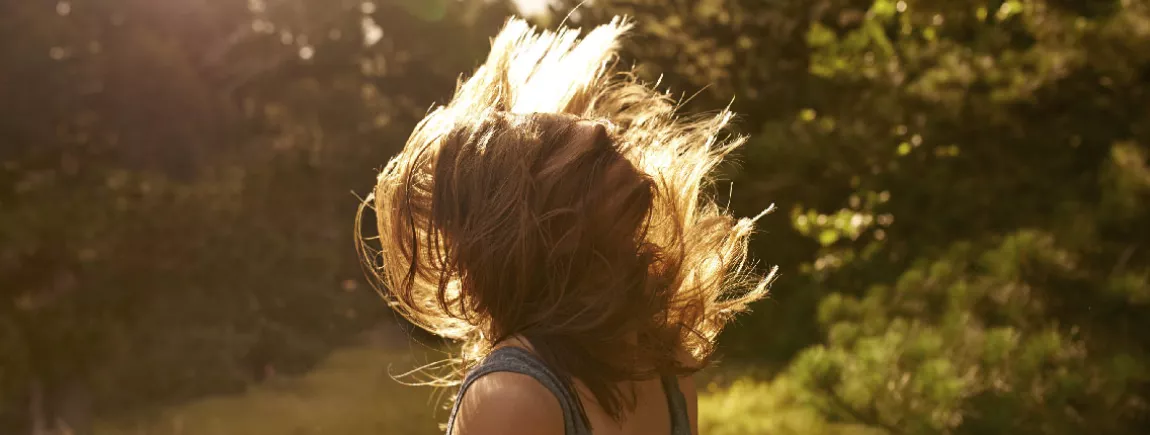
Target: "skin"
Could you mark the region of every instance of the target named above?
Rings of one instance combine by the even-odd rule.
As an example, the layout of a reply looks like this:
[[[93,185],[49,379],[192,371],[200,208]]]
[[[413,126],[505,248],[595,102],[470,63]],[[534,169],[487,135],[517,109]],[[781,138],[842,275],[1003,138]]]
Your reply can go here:
[[[473,383],[464,395],[456,419],[453,433],[464,435],[564,435],[563,416],[558,400],[541,384],[528,376],[516,373],[498,372],[484,376]]]

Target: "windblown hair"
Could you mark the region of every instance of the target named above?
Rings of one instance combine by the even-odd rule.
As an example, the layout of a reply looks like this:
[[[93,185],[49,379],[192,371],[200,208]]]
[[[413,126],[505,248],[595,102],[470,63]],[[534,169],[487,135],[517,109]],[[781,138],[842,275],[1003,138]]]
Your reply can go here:
[[[765,295],[773,273],[757,276],[746,260],[747,243],[755,218],[735,219],[703,192],[711,186],[708,175],[743,139],[723,132],[732,115],[726,109],[712,116],[679,117],[677,103],[615,68],[617,40],[631,25],[618,18],[578,39],[578,31],[537,32],[523,21],[511,19],[495,39],[488,59],[472,76],[459,85],[451,102],[430,112],[417,126],[402,151],[385,166],[363,208],[374,208],[378,231],[378,250],[357,230],[357,246],[379,290],[394,309],[416,325],[441,336],[463,341],[460,370],[470,369],[500,341],[517,334],[527,338],[537,353],[569,383],[580,380],[607,413],[620,420],[635,403],[616,386],[623,381],[692,373],[704,367],[713,351],[715,338],[731,317]],[[576,134],[590,122],[592,134]]]

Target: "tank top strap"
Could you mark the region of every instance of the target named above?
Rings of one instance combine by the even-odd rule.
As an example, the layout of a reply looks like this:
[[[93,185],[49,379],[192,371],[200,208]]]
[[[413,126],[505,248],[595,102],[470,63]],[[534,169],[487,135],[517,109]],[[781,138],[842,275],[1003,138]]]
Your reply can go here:
[[[668,409],[671,419],[671,435],[691,435],[691,426],[688,408],[686,399],[679,387],[679,381],[675,375],[662,376],[662,385],[666,396]]]
[[[586,427],[580,415],[577,396],[565,386],[558,376],[543,363],[538,357],[526,350],[516,347],[503,347],[493,351],[464,378],[449,415],[446,435],[452,435],[454,423],[464,394],[475,381],[488,374],[498,372],[511,372],[530,376],[550,391],[558,401],[563,413],[565,435],[591,435],[590,429]]]

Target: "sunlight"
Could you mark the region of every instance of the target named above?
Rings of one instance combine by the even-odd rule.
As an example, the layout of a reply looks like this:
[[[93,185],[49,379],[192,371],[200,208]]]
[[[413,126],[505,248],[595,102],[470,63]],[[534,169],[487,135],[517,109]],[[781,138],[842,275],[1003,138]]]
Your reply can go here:
[[[513,1],[522,16],[536,16],[544,14],[548,12],[548,7],[556,3],[555,0],[513,0]]]

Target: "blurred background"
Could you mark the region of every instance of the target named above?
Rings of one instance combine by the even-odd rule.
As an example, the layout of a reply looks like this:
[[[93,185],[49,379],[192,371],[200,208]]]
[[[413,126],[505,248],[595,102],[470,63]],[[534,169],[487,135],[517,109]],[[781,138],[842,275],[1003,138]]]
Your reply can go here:
[[[701,375],[700,418],[703,434],[1150,434],[1150,3],[1142,0],[593,0],[571,13],[576,2],[537,0],[6,0],[0,11],[0,434],[435,434],[451,391],[401,385],[392,377],[444,357],[442,345],[397,323],[362,277],[352,244],[353,214],[381,167],[431,105],[446,102],[459,75],[476,67],[508,14],[523,13],[542,27],[595,25],[619,13],[634,17],[637,26],[624,46],[622,60],[699,112],[731,106],[740,114],[736,129],[752,138],[722,173],[713,193],[741,216],[753,215],[774,202],[781,210],[761,220],[752,251],[762,264],[782,267],[772,294],[722,336],[720,364]]]

